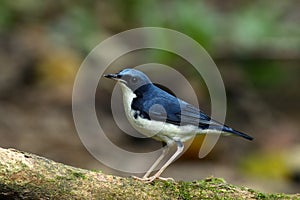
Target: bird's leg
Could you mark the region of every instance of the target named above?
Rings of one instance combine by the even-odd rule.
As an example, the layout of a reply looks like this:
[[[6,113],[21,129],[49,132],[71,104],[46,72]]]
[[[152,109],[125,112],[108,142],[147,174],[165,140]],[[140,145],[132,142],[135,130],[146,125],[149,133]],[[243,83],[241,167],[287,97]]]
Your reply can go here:
[[[162,167],[154,176],[148,178],[147,181],[150,182],[151,182],[157,178],[159,178],[160,174],[177,158],[183,151],[184,150],[184,146],[182,142],[180,141],[175,141],[177,145],[177,149],[175,153],[172,156]],[[165,180],[169,180],[167,179],[169,178],[166,179]],[[164,180],[163,178],[160,179],[163,179]]]
[[[165,144],[163,145],[167,147],[164,147],[164,148],[162,153],[153,164],[145,174],[142,178],[141,178],[134,176],[132,177],[139,180],[143,180],[145,181],[149,180],[149,177],[148,177],[155,168],[162,160],[167,154],[169,151],[169,147],[168,145],[170,144]]]
[[[162,160],[167,154],[169,150],[169,149],[168,145],[165,149],[164,147],[162,154],[160,156],[154,163],[150,168],[145,174],[143,177],[143,179],[147,179],[148,177],[155,168]]]

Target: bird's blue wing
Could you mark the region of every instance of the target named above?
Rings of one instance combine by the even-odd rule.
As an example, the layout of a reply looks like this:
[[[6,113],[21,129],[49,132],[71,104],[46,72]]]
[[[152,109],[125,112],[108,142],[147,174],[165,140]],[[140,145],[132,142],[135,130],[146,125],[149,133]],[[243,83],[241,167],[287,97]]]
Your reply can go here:
[[[150,120],[154,120],[167,122],[176,125],[194,125],[202,128],[206,128],[210,123],[210,117],[205,114],[195,107],[179,99],[164,91],[159,89],[147,88],[146,92],[144,91],[140,93],[144,95],[139,96],[133,100],[132,105],[132,109],[137,111],[141,117],[146,118]]]

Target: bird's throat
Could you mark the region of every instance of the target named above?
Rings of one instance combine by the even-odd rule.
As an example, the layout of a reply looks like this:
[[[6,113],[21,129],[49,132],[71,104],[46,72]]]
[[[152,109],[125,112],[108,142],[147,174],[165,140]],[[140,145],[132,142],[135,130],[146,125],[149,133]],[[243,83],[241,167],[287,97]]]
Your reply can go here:
[[[133,100],[136,96],[131,89],[127,87],[124,83],[120,82],[119,83],[119,84],[122,90],[123,97],[123,101],[125,112],[127,116],[127,118],[130,113],[131,109],[131,105]]]

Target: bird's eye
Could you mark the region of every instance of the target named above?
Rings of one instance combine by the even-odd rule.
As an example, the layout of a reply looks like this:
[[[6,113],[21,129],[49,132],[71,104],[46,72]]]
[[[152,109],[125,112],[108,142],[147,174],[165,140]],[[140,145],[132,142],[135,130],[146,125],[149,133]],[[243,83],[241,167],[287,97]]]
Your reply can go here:
[[[136,77],[132,77],[131,80],[132,83],[136,83],[137,82],[137,78]]]

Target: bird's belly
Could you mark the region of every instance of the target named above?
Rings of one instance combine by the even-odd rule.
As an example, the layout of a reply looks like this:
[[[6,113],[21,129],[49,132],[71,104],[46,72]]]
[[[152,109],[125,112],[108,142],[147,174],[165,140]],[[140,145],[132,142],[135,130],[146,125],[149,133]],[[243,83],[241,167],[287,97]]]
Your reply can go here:
[[[139,116],[135,118],[134,117],[134,112],[131,112],[127,117],[132,126],[139,132],[144,135],[148,137],[152,137],[155,139],[167,142],[166,140],[178,140],[183,142],[188,140],[194,137],[199,130],[199,128],[193,125],[189,125],[181,126],[176,125],[165,122],[146,119]]]

